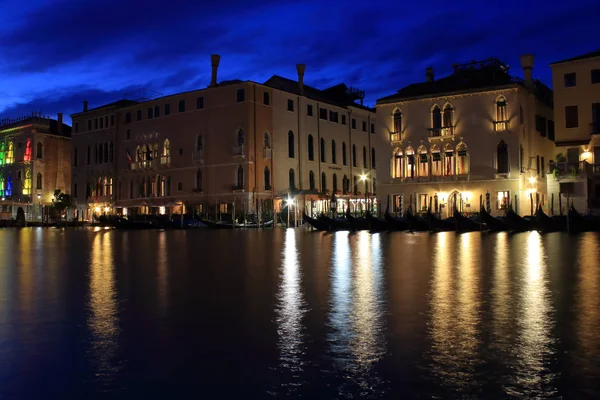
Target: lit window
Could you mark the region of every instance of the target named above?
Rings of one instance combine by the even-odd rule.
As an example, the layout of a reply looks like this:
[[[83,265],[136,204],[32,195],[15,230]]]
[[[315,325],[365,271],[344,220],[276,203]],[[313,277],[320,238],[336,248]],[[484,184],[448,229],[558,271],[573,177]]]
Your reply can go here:
[[[161,164],[169,164],[170,162],[170,143],[168,139],[165,139],[163,146],[163,154],[161,158]]]
[[[32,150],[31,139],[27,139],[26,146],[24,154],[24,161],[31,161],[32,159]]]
[[[500,191],[498,192],[497,193],[497,205],[496,209],[499,210],[505,210],[508,208],[510,197],[509,191]]]
[[[458,175],[465,175],[469,173],[469,156],[468,149],[465,143],[460,142],[456,149],[457,151],[457,167],[456,165]]]
[[[31,195],[32,183],[32,179],[31,170],[27,169],[25,173],[25,178],[23,182],[23,187],[22,194],[25,195]]]
[[[508,128],[507,107],[507,103],[505,97],[499,97],[496,102],[496,120],[494,121],[494,125],[495,131],[506,131]]]
[[[403,154],[401,149],[397,148],[394,152],[393,154],[392,167],[392,177],[395,178],[401,178],[403,175]]]

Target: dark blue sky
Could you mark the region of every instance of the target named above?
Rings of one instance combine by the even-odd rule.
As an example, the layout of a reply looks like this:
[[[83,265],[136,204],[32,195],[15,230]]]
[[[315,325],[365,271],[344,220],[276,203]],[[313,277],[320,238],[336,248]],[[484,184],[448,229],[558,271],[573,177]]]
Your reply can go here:
[[[218,2],[147,0],[0,0],[0,117],[14,117],[41,110],[52,117],[61,110],[67,114],[80,110],[82,100],[89,99],[91,107],[123,98],[123,94],[139,88],[147,88],[166,94],[206,87],[210,79],[210,53],[222,54],[219,80],[239,78],[262,82],[274,74],[295,78],[295,63],[307,63],[306,83],[319,88],[343,82],[366,90],[366,103],[373,106],[375,99],[392,93],[404,85],[423,80],[426,66],[433,66],[437,77],[451,73],[452,64],[495,56],[509,63],[512,74],[521,75],[519,55],[528,51],[536,56],[534,75],[550,85],[550,62],[599,49],[597,24],[600,19],[599,0],[549,1],[453,1],[305,0],[253,1],[231,0]]]

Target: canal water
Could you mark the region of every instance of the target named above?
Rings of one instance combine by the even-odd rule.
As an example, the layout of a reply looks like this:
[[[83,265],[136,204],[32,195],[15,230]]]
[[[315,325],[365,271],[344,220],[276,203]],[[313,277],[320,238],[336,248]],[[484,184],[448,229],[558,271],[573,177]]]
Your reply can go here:
[[[309,398],[341,399],[352,398],[600,398],[600,237],[595,234],[580,235],[524,233],[520,234],[390,233],[315,233],[303,230],[174,231],[164,232],[25,228],[0,230],[0,398]]]

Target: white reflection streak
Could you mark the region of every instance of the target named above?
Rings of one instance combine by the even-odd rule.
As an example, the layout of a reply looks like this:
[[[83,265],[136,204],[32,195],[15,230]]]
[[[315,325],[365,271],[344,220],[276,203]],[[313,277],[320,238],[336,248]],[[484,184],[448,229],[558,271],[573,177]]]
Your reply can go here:
[[[493,304],[492,308],[493,316],[493,330],[494,340],[493,345],[498,345],[498,351],[505,348],[510,338],[511,330],[515,328],[510,324],[510,291],[508,271],[509,262],[508,261],[508,255],[510,252],[508,245],[508,234],[505,232],[500,232],[496,234],[496,241],[494,267],[494,274],[493,285],[491,293]]]
[[[350,331],[349,327],[350,313],[350,308],[352,300],[351,287],[350,248],[348,232],[341,231],[334,234],[334,248],[332,264],[331,292],[332,290],[331,301],[330,323],[333,331],[330,341],[331,349],[335,356],[335,359],[344,363],[344,354],[347,358],[347,353],[350,340]]]
[[[158,294],[159,304],[163,317],[165,317],[167,313],[168,285],[168,253],[166,243],[166,232],[159,233],[157,255],[157,278]]]
[[[301,290],[301,273],[299,269],[298,255],[296,245],[296,234],[294,229],[288,229],[285,234],[285,238],[283,254],[283,263],[281,273],[281,280],[278,298],[277,318],[279,342],[278,346],[280,350],[280,366],[289,370],[297,377],[302,370],[303,362],[301,357],[303,353],[302,318],[305,312],[304,302]]]
[[[95,365],[96,377],[104,383],[108,383],[116,378],[112,374],[116,371],[116,367],[111,363],[118,350],[118,336],[119,332],[118,319],[117,292],[115,287],[114,266],[112,251],[112,232],[98,233],[94,236],[90,265],[90,291],[89,306],[91,313],[88,319],[88,327],[91,333],[92,352],[91,363]]]

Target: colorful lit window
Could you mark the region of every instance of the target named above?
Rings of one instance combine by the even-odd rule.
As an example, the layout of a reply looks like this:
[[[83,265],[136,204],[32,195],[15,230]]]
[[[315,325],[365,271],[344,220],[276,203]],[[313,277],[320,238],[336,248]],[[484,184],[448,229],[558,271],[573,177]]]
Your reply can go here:
[[[4,175],[0,173],[0,197],[4,197],[5,195],[5,186]]]
[[[31,139],[27,139],[26,146],[24,154],[24,161],[31,161],[32,159],[32,150]]]
[[[32,177],[31,170],[27,169],[25,173],[25,178],[23,182],[23,187],[22,194],[25,195],[31,195],[32,183]],[[29,140],[27,144],[30,144]]]
[[[6,146],[4,142],[0,142],[0,165],[4,165],[5,164],[6,152]]]
[[[4,196],[8,197],[11,196],[12,196],[12,178],[10,174],[9,173],[7,177],[6,186],[4,192]]]
[[[14,145],[12,141],[9,141],[7,147],[7,151],[5,155],[5,163],[8,164],[12,164],[14,161]]]

